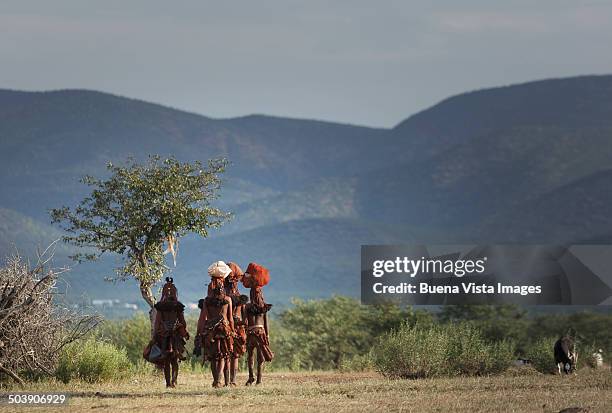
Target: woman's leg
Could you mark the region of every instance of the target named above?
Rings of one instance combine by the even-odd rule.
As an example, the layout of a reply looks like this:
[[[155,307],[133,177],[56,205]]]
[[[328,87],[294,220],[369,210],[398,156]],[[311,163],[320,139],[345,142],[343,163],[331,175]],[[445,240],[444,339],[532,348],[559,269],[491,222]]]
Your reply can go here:
[[[232,357],[230,361],[230,385],[236,385],[235,378],[236,380],[236,373],[238,369],[239,359],[238,357]]]
[[[211,371],[213,376],[213,387],[216,387],[218,384],[218,378],[216,360],[212,359],[211,359],[210,362]]]
[[[258,348],[257,349],[257,379],[256,384],[261,384],[262,380],[262,373],[264,362],[265,361],[263,355],[262,351]]]
[[[222,373],[223,375],[223,358],[219,358],[213,361],[214,365],[215,373],[214,372],[215,377],[215,381],[213,384],[214,387],[220,387],[220,378]]]
[[[230,367],[230,362],[229,358],[226,358],[222,359],[223,368],[224,380],[224,386],[228,386],[229,385]]]
[[[170,387],[171,385],[171,371],[170,360],[167,358],[164,362],[164,375],[166,383],[166,387]]]
[[[254,357],[253,348],[248,348],[247,351],[247,359],[248,367],[249,377],[246,383],[247,386],[252,384],[255,381],[253,371]]]
[[[177,359],[176,357],[172,359],[172,387],[175,387],[177,383],[177,381],[179,370],[179,366],[178,357]]]

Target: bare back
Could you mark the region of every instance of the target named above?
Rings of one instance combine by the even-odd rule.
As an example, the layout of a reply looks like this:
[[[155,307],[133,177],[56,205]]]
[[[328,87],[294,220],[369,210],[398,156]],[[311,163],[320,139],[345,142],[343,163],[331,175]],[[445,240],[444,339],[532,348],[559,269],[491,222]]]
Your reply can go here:
[[[207,320],[213,320],[222,318],[224,323],[228,323],[233,330],[233,322],[231,298],[225,296],[221,297],[207,297],[204,302],[198,323],[198,332],[200,333],[204,331]]]

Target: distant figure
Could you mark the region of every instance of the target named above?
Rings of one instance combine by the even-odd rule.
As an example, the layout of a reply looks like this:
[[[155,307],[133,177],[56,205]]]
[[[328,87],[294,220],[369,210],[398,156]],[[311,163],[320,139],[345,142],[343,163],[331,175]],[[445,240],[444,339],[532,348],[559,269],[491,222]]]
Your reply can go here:
[[[603,366],[603,351],[602,349],[598,349],[598,351],[594,352],[591,357],[592,359],[592,366],[595,368],[599,368]]]
[[[189,335],[186,329],[187,325],[184,318],[184,305],[178,301],[178,294],[172,278],[166,278],[166,284],[163,286],[161,300],[155,304],[156,313],[154,325],[154,341],[161,351],[161,355],[157,360],[156,364],[163,365],[165,379],[167,387],[172,388],[176,386],[179,369],[179,361],[185,360],[184,352],[185,350],[185,339],[189,340]]]
[[[532,364],[532,361],[528,359],[521,358],[517,358],[513,363],[514,366],[517,367],[522,367],[527,366]]]
[[[232,310],[234,326],[233,345],[233,351],[231,354],[229,363],[226,363],[224,372],[227,377],[227,371],[229,371],[229,386],[236,386],[235,380],[240,358],[246,351],[246,339],[247,337],[245,328],[244,311],[245,304],[249,301],[247,295],[242,295],[238,289],[238,284],[241,280],[243,276],[243,271],[238,265],[232,262],[228,262],[228,266],[232,272],[225,278],[224,288],[225,286],[225,293],[232,299]]]
[[[568,336],[564,336],[559,338],[554,345],[554,355],[559,374],[563,373],[568,374],[576,369],[577,359],[578,355],[575,348],[574,340]]]
[[[225,364],[229,363],[233,350],[233,334],[234,328],[231,298],[225,294],[224,279],[232,272],[224,261],[217,261],[208,268],[208,273],[211,279],[206,299],[200,300],[199,305],[201,309],[197,330],[198,338],[204,358],[210,361],[213,378],[212,387],[221,387],[220,378],[224,373],[224,386],[229,385],[229,371],[225,371]]]
[[[252,384],[255,380],[253,372],[254,356],[255,349],[257,353],[257,379],[256,384],[261,384],[262,380],[262,371],[264,362],[269,362],[273,360],[274,355],[269,346],[269,334],[267,313],[273,305],[265,303],[262,291],[262,287],[268,284],[270,279],[269,272],[266,268],[255,263],[250,263],[242,279],[243,284],[246,288],[250,288],[250,302],[246,305],[245,310],[247,326],[247,345],[249,377],[246,383],[247,386]]]

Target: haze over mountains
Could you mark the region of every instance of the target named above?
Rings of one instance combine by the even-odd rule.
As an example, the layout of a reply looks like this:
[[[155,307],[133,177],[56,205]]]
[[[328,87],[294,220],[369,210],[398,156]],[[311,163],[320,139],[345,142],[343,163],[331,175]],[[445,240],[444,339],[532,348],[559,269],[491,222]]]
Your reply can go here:
[[[393,129],[379,129],[306,120],[256,116],[218,120],[132,99],[91,91],[20,92],[0,89],[0,255],[5,256],[15,247],[27,254],[62,234],[50,225],[47,210],[62,205],[73,205],[84,196],[86,188],[77,181],[82,174],[104,175],[106,162],[120,163],[130,155],[143,160],[148,154],[173,155],[188,161],[225,155],[232,163],[218,205],[235,213],[235,219],[207,240],[189,238],[181,242],[175,276],[185,300],[194,300],[205,293],[205,267],[215,259],[234,260],[245,266],[252,259],[270,267],[274,279],[267,293],[271,301],[285,302],[291,297],[315,297],[359,293],[360,244],[415,242],[444,243],[546,243],[611,242],[612,235],[611,203],[612,173],[612,76],[587,76],[564,79],[554,79],[472,92],[452,97],[399,123]],[[93,298],[119,298],[140,303],[137,287],[130,284],[123,289],[103,281],[103,275],[110,275],[114,257],[103,262],[76,266],[69,278],[72,297],[84,293]],[[68,248],[58,249],[58,262],[67,254]]]

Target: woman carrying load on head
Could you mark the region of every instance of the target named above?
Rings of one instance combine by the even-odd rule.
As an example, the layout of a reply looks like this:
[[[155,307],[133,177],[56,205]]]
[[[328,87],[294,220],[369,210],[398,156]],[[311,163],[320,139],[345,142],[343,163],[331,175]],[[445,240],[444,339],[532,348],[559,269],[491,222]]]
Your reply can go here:
[[[232,310],[234,326],[233,343],[233,350],[230,356],[229,362],[226,362],[224,372],[227,376],[229,370],[229,385],[234,386],[240,358],[246,351],[246,334],[244,316],[244,309],[245,305],[248,301],[248,297],[241,294],[238,288],[238,284],[242,278],[243,272],[241,268],[236,264],[228,261],[227,265],[231,269],[231,273],[225,278],[224,285],[226,295],[230,297],[232,301]]]
[[[234,328],[231,298],[225,294],[224,281],[231,271],[224,261],[216,261],[208,269],[208,273],[211,279],[206,299],[200,300],[201,311],[197,327],[198,342],[201,346],[204,359],[210,361],[213,378],[213,387],[221,387],[220,378],[224,371],[225,364],[229,362],[233,349],[233,332]],[[229,370],[228,374],[224,374],[224,383],[226,387],[229,383]]]

